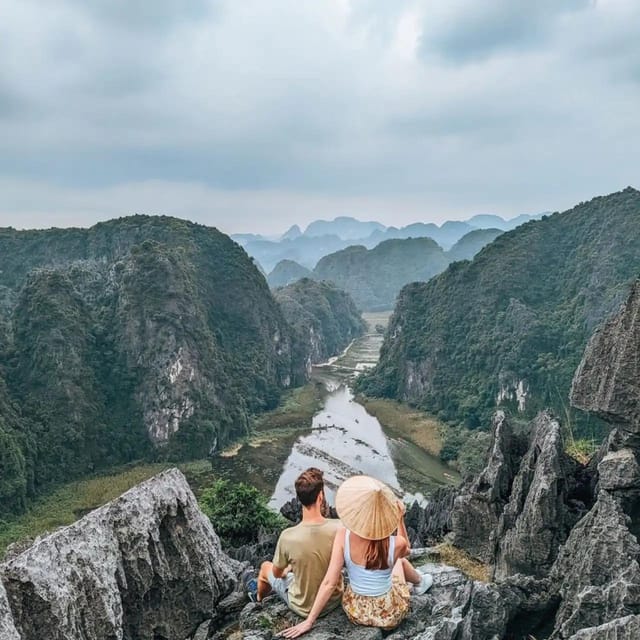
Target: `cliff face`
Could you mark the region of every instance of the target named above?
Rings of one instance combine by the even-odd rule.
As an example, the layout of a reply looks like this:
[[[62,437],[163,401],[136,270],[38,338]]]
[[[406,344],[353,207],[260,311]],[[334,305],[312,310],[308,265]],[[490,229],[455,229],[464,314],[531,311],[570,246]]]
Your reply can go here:
[[[623,191],[582,203],[571,210],[523,225],[496,238],[470,262],[456,262],[428,282],[409,284],[400,292],[376,369],[362,378],[359,386],[363,392],[409,401],[445,418],[475,425],[489,424],[492,413],[501,405],[529,419],[548,406],[559,415],[566,409],[566,396],[588,340],[596,327],[617,308],[627,295],[630,282],[637,277],[640,260],[640,192],[629,187]]]
[[[486,469],[473,481],[464,486],[454,500],[449,526],[454,543],[491,565],[499,589],[509,584],[518,585],[529,575],[528,596],[513,609],[506,600],[508,625],[513,625],[535,601],[540,605],[540,613],[551,624],[529,625],[527,633],[555,640],[635,639],[640,622],[640,547],[637,536],[640,532],[640,422],[637,411],[640,383],[636,365],[640,358],[638,280],[620,313],[596,332],[588,346],[573,381],[572,402],[613,421],[614,428],[596,456],[586,467],[578,464],[565,454],[558,422],[543,412],[529,426],[525,453],[519,452],[522,440],[499,414],[496,421]]]
[[[324,362],[330,357],[338,354],[348,346],[353,339],[363,335],[366,325],[350,296],[329,283],[304,278],[288,286],[275,290],[274,295],[281,307],[285,317],[294,330],[294,343],[300,359],[304,359],[307,374],[313,364]]]
[[[20,509],[25,493],[30,496],[49,483],[74,477],[100,467],[142,457],[152,447],[163,447],[166,456],[205,456],[212,448],[246,432],[249,415],[276,405],[282,390],[303,379],[305,359],[294,350],[292,330],[258,270],[240,247],[217,230],[173,219],[136,216],[97,225],[89,230],[0,231],[0,369],[0,405],[0,440],[7,442],[7,454],[0,453],[0,497],[0,514]]]
[[[0,637],[9,640],[40,640],[45,637],[54,640],[105,640],[113,638],[167,640],[183,639],[193,633],[201,623],[212,618],[217,604],[235,588],[238,565],[222,553],[219,541],[208,519],[201,513],[184,477],[176,470],[170,470],[138,486],[74,524],[37,541],[32,547],[0,566]]]

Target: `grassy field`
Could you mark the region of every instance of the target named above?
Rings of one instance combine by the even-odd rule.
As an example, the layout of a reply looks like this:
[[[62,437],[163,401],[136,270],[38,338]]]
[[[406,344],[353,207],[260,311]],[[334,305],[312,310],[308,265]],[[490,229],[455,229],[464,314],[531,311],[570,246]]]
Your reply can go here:
[[[442,431],[443,425],[436,418],[401,403],[391,400],[358,396],[357,400],[366,408],[367,412],[376,417],[387,434],[393,437],[402,437],[435,456],[439,456],[442,446]]]
[[[114,499],[132,487],[166,469],[177,466],[185,475],[196,497],[220,475],[237,476],[232,461],[218,458],[215,462],[216,470],[212,468],[211,461],[207,459],[181,463],[139,463],[117,468],[96,476],[70,483],[37,500],[26,514],[0,523],[0,559],[4,554],[7,546],[18,541],[31,539],[65,525],[71,524],[90,511]],[[282,447],[284,456],[286,447],[291,445],[283,434],[294,434],[310,426],[312,417],[320,408],[322,401],[322,390],[316,385],[311,384],[304,387],[292,390],[286,394],[280,407],[256,419],[253,434],[246,441],[233,445],[237,449],[243,446],[250,446],[259,456],[261,446],[273,440],[287,440],[287,444]],[[267,493],[270,487],[259,482],[255,484]],[[278,459],[273,464],[284,463]],[[227,451],[233,454],[233,446]]]

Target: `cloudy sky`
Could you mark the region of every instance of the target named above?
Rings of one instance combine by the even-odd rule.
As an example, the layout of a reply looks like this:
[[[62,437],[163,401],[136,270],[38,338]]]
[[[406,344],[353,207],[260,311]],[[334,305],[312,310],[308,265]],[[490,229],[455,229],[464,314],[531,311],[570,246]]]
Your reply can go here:
[[[164,213],[196,220],[229,231],[275,231],[314,219],[348,215],[397,225],[419,220],[436,222],[489,212],[505,215],[564,209],[578,202],[631,185],[640,187],[640,2],[632,0],[216,0],[3,0],[0,17],[0,226],[33,227],[81,225],[129,213]]]

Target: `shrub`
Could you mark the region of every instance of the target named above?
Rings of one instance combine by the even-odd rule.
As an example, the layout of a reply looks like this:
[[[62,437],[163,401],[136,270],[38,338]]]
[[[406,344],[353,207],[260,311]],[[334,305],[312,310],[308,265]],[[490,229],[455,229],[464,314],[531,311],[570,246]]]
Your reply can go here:
[[[217,533],[225,544],[236,546],[257,541],[260,528],[270,531],[281,531],[287,523],[280,515],[270,510],[265,497],[259,490],[252,486],[244,483],[234,483],[225,479],[219,479],[210,487],[204,490],[200,498],[200,506],[202,510],[210,519]]]

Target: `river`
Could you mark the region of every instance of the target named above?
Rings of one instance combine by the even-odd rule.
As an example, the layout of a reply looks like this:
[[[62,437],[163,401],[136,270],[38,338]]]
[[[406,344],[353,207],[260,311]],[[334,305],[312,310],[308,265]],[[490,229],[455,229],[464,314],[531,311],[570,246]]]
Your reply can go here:
[[[423,503],[437,486],[458,483],[459,476],[437,458],[407,440],[386,434],[379,421],[366,410],[354,397],[350,384],[354,377],[377,361],[382,341],[381,334],[373,330],[349,346],[341,356],[314,368],[311,382],[322,384],[326,390],[321,410],[314,415],[308,429],[301,433],[263,440],[239,448],[234,454],[219,462],[231,476],[252,482],[271,494],[270,505],[276,509],[295,495],[294,481],[301,471],[310,466],[317,466],[324,471],[328,497],[331,503],[335,489],[346,478],[355,474],[368,474],[383,480],[408,502],[416,500]],[[386,323],[389,314],[370,314],[367,319],[371,327]]]

